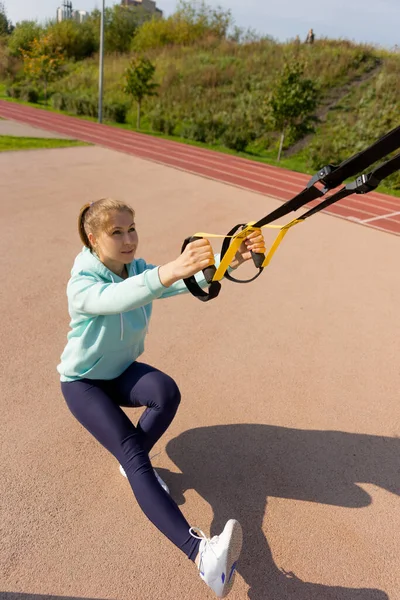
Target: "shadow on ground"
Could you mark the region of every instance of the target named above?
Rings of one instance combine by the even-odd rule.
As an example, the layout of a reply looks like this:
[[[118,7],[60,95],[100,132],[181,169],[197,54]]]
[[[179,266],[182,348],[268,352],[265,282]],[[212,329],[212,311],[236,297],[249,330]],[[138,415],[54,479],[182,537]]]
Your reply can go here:
[[[367,507],[373,500],[357,483],[370,483],[396,494],[400,494],[400,473],[399,469],[400,439],[338,432],[298,430],[266,425],[241,424],[193,429],[183,433],[167,444],[167,454],[180,470],[180,475],[156,467],[161,476],[170,487],[172,495],[179,504],[183,503],[185,490],[193,488],[212,506],[214,516],[210,535],[219,533],[228,517],[234,516],[242,523],[245,535],[243,551],[238,570],[250,588],[248,597],[254,600],[388,600],[387,594],[378,589],[359,589],[325,586],[302,581],[293,574],[283,572],[275,564],[267,541],[262,530],[262,523],[268,497],[278,497],[355,508]]]

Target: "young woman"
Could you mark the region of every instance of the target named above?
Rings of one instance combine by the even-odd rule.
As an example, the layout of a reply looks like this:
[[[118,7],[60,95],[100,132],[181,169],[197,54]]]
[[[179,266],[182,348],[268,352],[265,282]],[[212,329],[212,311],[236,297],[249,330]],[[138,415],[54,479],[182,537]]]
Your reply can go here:
[[[194,275],[201,286],[207,285],[201,271],[211,264],[218,264],[219,255],[214,255],[209,240],[201,239],[190,243],[178,258],[159,267],[135,258],[138,242],[133,209],[125,203],[111,199],[102,199],[82,207],[79,217],[79,233],[84,247],[75,260],[67,287],[68,307],[71,319],[67,342],[57,369],[60,375],[62,393],[72,414],[119,462],[121,471],[127,477],[140,507],[153,524],[191,560],[195,562],[204,581],[220,597],[225,597],[232,587],[236,564],[241,550],[242,534],[240,524],[234,519],[229,520],[220,535],[209,539],[201,531],[191,527],[170,495],[167,487],[151,466],[149,453],[173,420],[181,399],[179,389],[172,378],[155,368],[136,360],[144,352],[144,342],[152,310],[152,300],[173,296],[188,291],[182,279]],[[235,268],[251,258],[250,250],[266,253],[261,231],[252,233],[241,246],[230,268]],[[137,425],[133,425],[121,407],[146,407]]]

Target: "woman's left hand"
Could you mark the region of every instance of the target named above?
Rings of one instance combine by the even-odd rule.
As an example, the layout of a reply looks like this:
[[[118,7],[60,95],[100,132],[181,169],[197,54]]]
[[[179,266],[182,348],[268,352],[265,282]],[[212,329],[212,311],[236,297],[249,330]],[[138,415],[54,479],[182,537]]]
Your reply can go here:
[[[251,252],[266,254],[266,250],[265,241],[261,229],[257,229],[257,230],[250,233],[241,244],[230,266],[235,269],[241,264],[252,258]]]

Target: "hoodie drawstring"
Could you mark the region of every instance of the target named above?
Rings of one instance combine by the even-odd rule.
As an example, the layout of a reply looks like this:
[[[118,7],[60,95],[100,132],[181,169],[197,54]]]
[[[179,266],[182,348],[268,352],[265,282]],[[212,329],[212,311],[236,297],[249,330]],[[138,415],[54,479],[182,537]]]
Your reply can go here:
[[[121,332],[120,341],[124,340],[123,339],[124,328],[123,321],[123,316],[121,312],[120,314],[120,326]]]
[[[148,333],[149,323],[148,324],[148,319],[145,308],[143,306],[141,307],[142,309],[145,320],[146,326],[146,333]],[[134,274],[135,275],[137,275],[135,265],[133,262],[132,266]]]
[[[120,341],[124,340],[123,339],[124,328],[123,321],[123,315],[121,311],[120,316]],[[111,278],[113,282],[114,283],[115,283],[112,272],[111,274]]]

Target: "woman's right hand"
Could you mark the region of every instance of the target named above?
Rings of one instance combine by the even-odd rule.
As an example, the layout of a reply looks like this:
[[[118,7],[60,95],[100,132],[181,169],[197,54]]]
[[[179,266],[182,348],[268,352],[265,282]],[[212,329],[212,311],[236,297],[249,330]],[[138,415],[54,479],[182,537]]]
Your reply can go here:
[[[212,247],[210,243],[207,239],[202,238],[189,243],[177,259],[159,268],[159,275],[161,283],[166,287],[168,287],[177,281],[181,279],[187,278],[195,274],[209,266],[215,263],[214,255]]]

